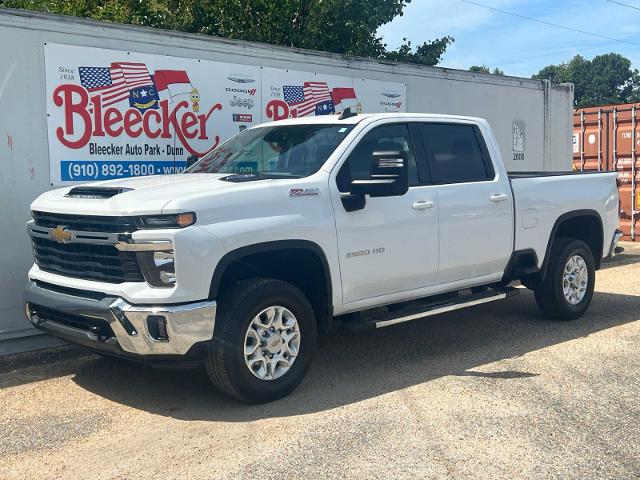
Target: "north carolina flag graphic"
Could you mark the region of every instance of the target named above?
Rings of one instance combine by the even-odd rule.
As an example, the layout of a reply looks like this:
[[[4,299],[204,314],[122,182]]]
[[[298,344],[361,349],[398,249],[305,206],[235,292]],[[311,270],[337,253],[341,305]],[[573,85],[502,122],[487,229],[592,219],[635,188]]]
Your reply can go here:
[[[332,98],[335,110],[339,112],[344,110],[349,107],[355,108],[357,105],[357,99],[355,91],[353,88],[334,88],[331,93]]]
[[[178,95],[190,93],[193,89],[193,87],[186,71],[180,70],[156,70],[152,76],[158,92],[167,92],[172,97]]]

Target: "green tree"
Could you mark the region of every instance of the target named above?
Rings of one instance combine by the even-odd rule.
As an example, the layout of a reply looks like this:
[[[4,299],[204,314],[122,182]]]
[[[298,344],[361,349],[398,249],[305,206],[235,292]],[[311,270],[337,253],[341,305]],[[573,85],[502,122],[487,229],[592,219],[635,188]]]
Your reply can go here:
[[[631,61],[616,52],[597,56],[590,61],[579,55],[577,55],[567,63],[546,66],[537,74],[532,77],[538,79],[548,79],[554,83],[573,82],[575,89],[575,106],[580,107],[624,103],[636,101],[640,98],[640,75],[637,69],[631,69]]]
[[[479,65],[474,65],[469,68],[469,71],[472,72],[483,73],[497,75],[504,75],[504,71],[503,71],[496,67],[492,72],[489,67],[485,65],[477,66]]]
[[[431,65],[437,65],[440,61],[446,50],[449,45],[454,42],[454,38],[450,36],[437,38],[429,42],[425,42],[417,47],[414,52],[411,46],[411,41],[404,38],[403,43],[397,50],[389,51],[386,50],[386,43],[383,47],[378,56],[387,60],[420,64]]]
[[[403,9],[412,0],[0,0],[0,6],[19,8],[174,30],[337,53],[432,65],[439,62],[453,38],[445,37],[420,44],[414,49],[406,38],[400,49],[389,51],[377,33],[378,28],[403,14]]]

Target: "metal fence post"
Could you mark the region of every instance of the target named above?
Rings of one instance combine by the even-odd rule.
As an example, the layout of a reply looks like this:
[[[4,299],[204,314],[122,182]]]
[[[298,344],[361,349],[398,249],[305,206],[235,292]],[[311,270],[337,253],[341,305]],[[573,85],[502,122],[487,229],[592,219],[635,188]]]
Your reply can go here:
[[[584,152],[585,130],[585,114],[583,109],[581,112],[581,129],[580,150],[580,154],[581,162],[580,171],[584,171],[585,162],[584,157]]]
[[[631,219],[630,234],[631,240],[635,240],[635,214],[637,213],[636,208],[637,208],[635,195],[636,185],[636,114],[636,108],[635,104],[632,108],[632,154],[631,177]]]
[[[618,171],[618,162],[617,145],[618,123],[618,114],[617,109],[615,106],[613,109],[613,159],[612,170]]]
[[[602,146],[602,110],[598,108],[598,141],[597,145],[598,149],[597,156],[597,167],[598,171],[601,171]]]

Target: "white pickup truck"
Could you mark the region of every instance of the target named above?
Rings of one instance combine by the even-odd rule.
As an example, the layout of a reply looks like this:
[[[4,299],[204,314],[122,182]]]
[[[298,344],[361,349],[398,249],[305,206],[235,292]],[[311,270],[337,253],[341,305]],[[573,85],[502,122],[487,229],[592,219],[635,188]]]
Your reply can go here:
[[[507,173],[489,123],[479,118],[418,114],[346,114],[266,123],[239,133],[179,174],[107,181],[49,191],[34,200],[28,230],[36,257],[25,292],[27,317],[35,326],[55,336],[105,354],[156,363],[182,361],[203,363],[213,383],[222,391],[246,402],[266,402],[286,395],[302,381],[315,352],[317,335],[338,324],[349,329],[376,328],[502,299],[520,290],[509,285],[517,281],[534,290],[537,303],[546,316],[567,320],[581,317],[593,297],[595,274],[603,257],[615,255],[619,237],[616,173]]]

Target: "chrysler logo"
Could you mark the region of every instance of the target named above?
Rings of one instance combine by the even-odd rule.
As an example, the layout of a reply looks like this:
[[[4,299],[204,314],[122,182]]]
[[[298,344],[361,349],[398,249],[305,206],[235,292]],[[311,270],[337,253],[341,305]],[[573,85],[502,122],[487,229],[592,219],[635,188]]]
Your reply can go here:
[[[230,76],[226,78],[236,83],[251,83],[255,82],[255,80],[251,78],[245,77],[234,76]]]
[[[65,226],[59,226],[49,231],[49,235],[50,239],[55,241],[59,243],[68,243],[72,238],[72,232],[67,230]]]

